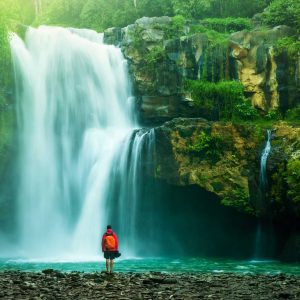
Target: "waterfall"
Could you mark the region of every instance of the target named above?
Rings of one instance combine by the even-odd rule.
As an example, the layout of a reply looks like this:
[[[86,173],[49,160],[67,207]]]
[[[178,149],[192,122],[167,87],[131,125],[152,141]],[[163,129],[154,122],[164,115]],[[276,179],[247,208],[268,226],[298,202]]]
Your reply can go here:
[[[271,236],[267,233],[272,232],[272,228],[271,224],[264,222],[259,221],[257,227],[255,239],[255,245],[254,256],[256,260],[264,256],[264,253],[269,252],[266,248],[271,245]],[[265,147],[262,152],[260,162],[259,189],[260,187],[262,206],[263,208],[265,205],[265,194],[267,190],[268,181],[267,179],[266,168],[267,160],[271,150],[271,136],[272,138],[271,130],[267,130],[267,139]],[[267,240],[270,240],[270,245],[267,245]]]
[[[266,165],[269,154],[271,150],[271,130],[267,130],[267,140],[266,145],[262,152],[260,164],[260,188],[264,194],[267,186],[267,184]]]
[[[15,69],[17,99],[18,103],[19,163],[18,213],[19,244],[23,257],[73,257],[85,259],[96,258],[100,253],[100,238],[107,223],[111,223],[109,212],[111,208],[110,200],[114,192],[118,199],[117,207],[112,208],[119,212],[120,225],[128,241],[134,239],[135,217],[139,195],[136,189],[145,142],[151,134],[147,131],[139,131],[133,113],[134,105],[127,73],[127,64],[119,48],[103,44],[102,35],[90,30],[66,29],[55,27],[42,26],[37,29],[30,28],[27,32],[25,42],[15,35],[10,39]]]
[[[150,199],[148,199],[149,191],[145,189],[149,185],[147,175],[153,175],[154,171],[155,159],[154,155],[155,151],[155,133],[154,129],[135,130],[125,143],[123,151],[117,159],[117,163],[112,167],[112,173],[110,177],[113,181],[112,185],[115,189],[111,195],[111,199],[109,202],[112,206],[110,214],[112,220],[117,222],[118,231],[121,237],[126,237],[123,244],[124,251],[127,256],[133,256],[139,248],[141,240],[144,245],[150,237],[153,230],[154,224],[151,219],[153,209],[148,204],[147,211],[151,214],[147,216],[148,221],[144,216],[145,211],[142,206],[145,203],[154,203],[154,195],[152,189]],[[140,237],[140,227],[143,226],[143,231],[147,232],[147,238]]]

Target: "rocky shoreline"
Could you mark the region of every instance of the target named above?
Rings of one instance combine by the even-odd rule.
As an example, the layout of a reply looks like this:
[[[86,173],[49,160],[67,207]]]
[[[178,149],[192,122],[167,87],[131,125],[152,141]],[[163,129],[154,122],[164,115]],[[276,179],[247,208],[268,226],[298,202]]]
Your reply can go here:
[[[278,274],[280,275],[243,275],[227,273],[218,274],[204,273],[166,274],[157,272],[141,273],[117,273],[110,275],[103,273],[84,273],[78,272],[64,273],[50,269],[35,273],[33,272],[8,271],[0,272],[0,299],[120,299],[124,300],[129,299],[300,299],[300,276]]]

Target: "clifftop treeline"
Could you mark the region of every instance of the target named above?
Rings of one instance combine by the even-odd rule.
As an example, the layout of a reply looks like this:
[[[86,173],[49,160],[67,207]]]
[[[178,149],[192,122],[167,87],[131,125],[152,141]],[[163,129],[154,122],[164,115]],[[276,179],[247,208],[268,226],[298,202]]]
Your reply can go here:
[[[11,100],[12,96],[12,78],[10,56],[8,41],[8,31],[16,31],[21,35],[26,25],[38,26],[42,24],[88,28],[98,31],[103,31],[110,27],[123,27],[133,23],[141,17],[165,16],[176,17],[180,20],[184,19],[189,22],[197,24],[200,22],[204,27],[217,31],[222,31],[226,30],[231,32],[246,29],[250,29],[255,25],[265,26],[288,25],[299,31],[300,25],[300,6],[299,1],[295,0],[197,0],[113,0],[109,1],[101,0],[0,0],[0,86],[0,110],[4,110]],[[293,40],[287,44],[295,44]]]

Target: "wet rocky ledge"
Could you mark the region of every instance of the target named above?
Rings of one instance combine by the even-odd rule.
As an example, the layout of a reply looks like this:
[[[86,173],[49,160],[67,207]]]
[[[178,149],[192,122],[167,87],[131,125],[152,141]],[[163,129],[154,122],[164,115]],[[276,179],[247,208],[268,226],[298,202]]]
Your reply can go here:
[[[142,273],[117,273],[110,275],[103,272],[95,273],[86,273],[78,272],[64,273],[50,269],[37,272],[6,271],[0,272],[0,299],[124,299],[122,300],[131,299],[300,299],[300,276],[288,275],[281,274],[277,275],[263,275],[220,273],[221,274],[207,273],[200,273],[168,274],[156,272]]]

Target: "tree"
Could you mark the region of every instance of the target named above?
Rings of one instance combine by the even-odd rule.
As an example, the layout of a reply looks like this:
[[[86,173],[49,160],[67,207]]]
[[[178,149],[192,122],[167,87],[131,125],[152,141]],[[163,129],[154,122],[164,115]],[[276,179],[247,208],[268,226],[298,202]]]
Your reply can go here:
[[[299,30],[300,28],[300,2],[297,0],[274,0],[270,5],[267,10],[264,14],[264,19],[265,23],[272,26],[279,25],[287,25],[295,28]]]
[[[15,1],[11,0],[5,1],[7,0],[0,0],[0,54],[1,52],[0,59],[0,109],[2,108],[1,106],[6,102],[7,98],[7,93],[11,84],[12,77],[11,70],[10,48],[9,47],[8,33],[13,27],[13,25],[17,23],[20,18],[20,10],[19,3]]]
[[[202,18],[209,17],[211,13],[212,5],[212,1],[210,0],[188,0],[184,1],[178,0],[172,0],[173,8],[175,13],[178,14],[182,15],[189,18]]]
[[[12,69],[10,53],[9,38],[9,32],[12,31],[16,32],[20,31],[20,24],[30,24],[34,17],[34,4],[32,0],[0,0],[0,65],[0,106],[4,104],[7,101],[9,92],[12,88]]]
[[[51,1],[47,0],[43,0],[40,4],[41,11],[37,16],[36,21],[35,19],[34,25],[45,24],[57,25],[66,26],[79,26],[80,22],[80,14],[83,7],[86,1],[82,0],[53,0]]]

